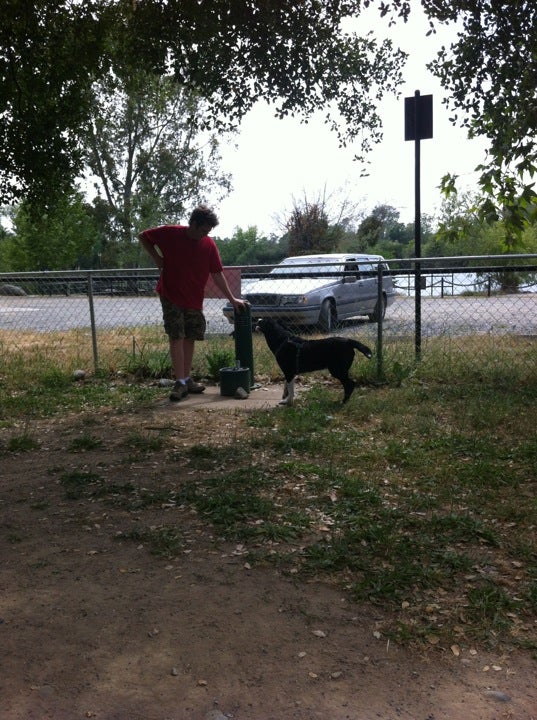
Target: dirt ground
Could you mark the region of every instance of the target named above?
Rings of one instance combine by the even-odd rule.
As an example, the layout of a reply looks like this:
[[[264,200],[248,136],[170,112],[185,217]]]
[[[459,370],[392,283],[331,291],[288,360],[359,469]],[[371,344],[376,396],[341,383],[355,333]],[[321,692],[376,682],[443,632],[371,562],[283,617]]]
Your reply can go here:
[[[245,547],[224,542],[187,506],[144,509],[144,522],[157,525],[170,520],[181,525],[185,546],[174,560],[153,556],[143,544],[124,537],[137,521],[136,513],[91,498],[67,499],[59,478],[64,470],[105,468],[108,476],[157,484],[160,472],[176,474],[176,482],[188,482],[188,466],[161,467],[158,453],[134,457],[123,441],[128,432],[167,428],[180,448],[206,437],[230,432],[240,413],[256,406],[276,406],[280,388],[253,392],[248,400],[223,399],[214,392],[176,405],[164,401],[134,415],[106,413],[82,424],[78,416],[40,422],[30,430],[41,446],[25,452],[4,454],[0,459],[0,720],[223,720],[230,717],[239,720],[488,720],[537,718],[536,662],[522,652],[495,654],[476,648],[455,654],[450,648],[405,649],[389,643],[380,631],[383,610],[353,603],[340,592],[317,582],[305,583],[249,562]],[[73,439],[89,432],[103,441],[97,448],[74,452]],[[1,430],[1,441],[31,429]]]

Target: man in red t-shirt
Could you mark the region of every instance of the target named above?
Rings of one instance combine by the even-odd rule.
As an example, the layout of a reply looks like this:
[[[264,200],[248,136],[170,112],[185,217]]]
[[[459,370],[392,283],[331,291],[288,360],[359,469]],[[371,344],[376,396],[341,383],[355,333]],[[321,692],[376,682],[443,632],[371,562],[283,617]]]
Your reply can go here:
[[[210,274],[218,287],[237,311],[243,310],[246,302],[234,297],[223,272],[223,268],[217,247],[208,234],[219,222],[214,212],[205,206],[200,206],[191,213],[188,226],[169,225],[143,230],[138,238],[161,272],[156,288],[160,296],[163,312],[164,328],[169,339],[170,353],[175,381],[170,400],[181,400],[190,393],[200,393],[206,388],[190,378],[195,341],[204,339],[206,324],[202,310],[205,287]]]

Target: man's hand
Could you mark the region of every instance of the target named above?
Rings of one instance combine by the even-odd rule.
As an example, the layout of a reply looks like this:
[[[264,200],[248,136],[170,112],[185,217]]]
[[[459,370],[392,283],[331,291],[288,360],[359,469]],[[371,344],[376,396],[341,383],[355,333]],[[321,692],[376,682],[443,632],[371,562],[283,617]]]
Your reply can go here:
[[[240,312],[244,311],[249,305],[248,301],[238,298],[232,298],[231,301],[230,301],[235,311]]]
[[[156,265],[158,269],[162,271],[164,266],[164,259],[158,248],[145,237],[144,232],[142,232],[137,236],[140,242],[146,251],[152,258]]]

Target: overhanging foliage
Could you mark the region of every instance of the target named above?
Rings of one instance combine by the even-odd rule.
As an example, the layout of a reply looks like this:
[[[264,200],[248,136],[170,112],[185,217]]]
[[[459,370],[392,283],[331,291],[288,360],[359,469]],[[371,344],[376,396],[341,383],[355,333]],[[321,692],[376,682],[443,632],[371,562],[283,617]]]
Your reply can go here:
[[[178,83],[212,103],[212,112],[205,117],[206,125],[235,125],[260,97],[274,104],[277,115],[299,113],[306,117],[319,108],[327,111],[327,119],[343,142],[359,135],[364,152],[381,137],[381,122],[375,108],[383,93],[396,90],[404,57],[389,41],[379,42],[370,34],[363,38],[340,31],[342,18],[359,14],[361,2],[294,2],[283,0],[234,2],[215,0],[210,3],[150,0],[88,0],[82,3],[66,0],[57,2],[6,0],[0,37],[0,133],[4,141],[0,153],[0,187],[2,203],[27,195],[44,203],[72,181],[82,162],[77,139],[88,118],[92,82],[109,72],[128,76],[132,68],[162,75],[172,73]]]

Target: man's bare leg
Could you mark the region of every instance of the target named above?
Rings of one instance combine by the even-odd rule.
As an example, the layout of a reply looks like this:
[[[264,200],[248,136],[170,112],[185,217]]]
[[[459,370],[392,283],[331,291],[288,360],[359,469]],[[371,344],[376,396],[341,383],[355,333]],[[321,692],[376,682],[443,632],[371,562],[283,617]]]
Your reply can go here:
[[[185,338],[183,342],[183,366],[184,374],[181,378],[189,378],[191,373],[195,341]]]
[[[183,379],[186,377],[185,372],[185,354],[184,339],[171,339],[170,337],[169,344],[173,375],[175,380]],[[191,357],[190,362],[193,361]]]

